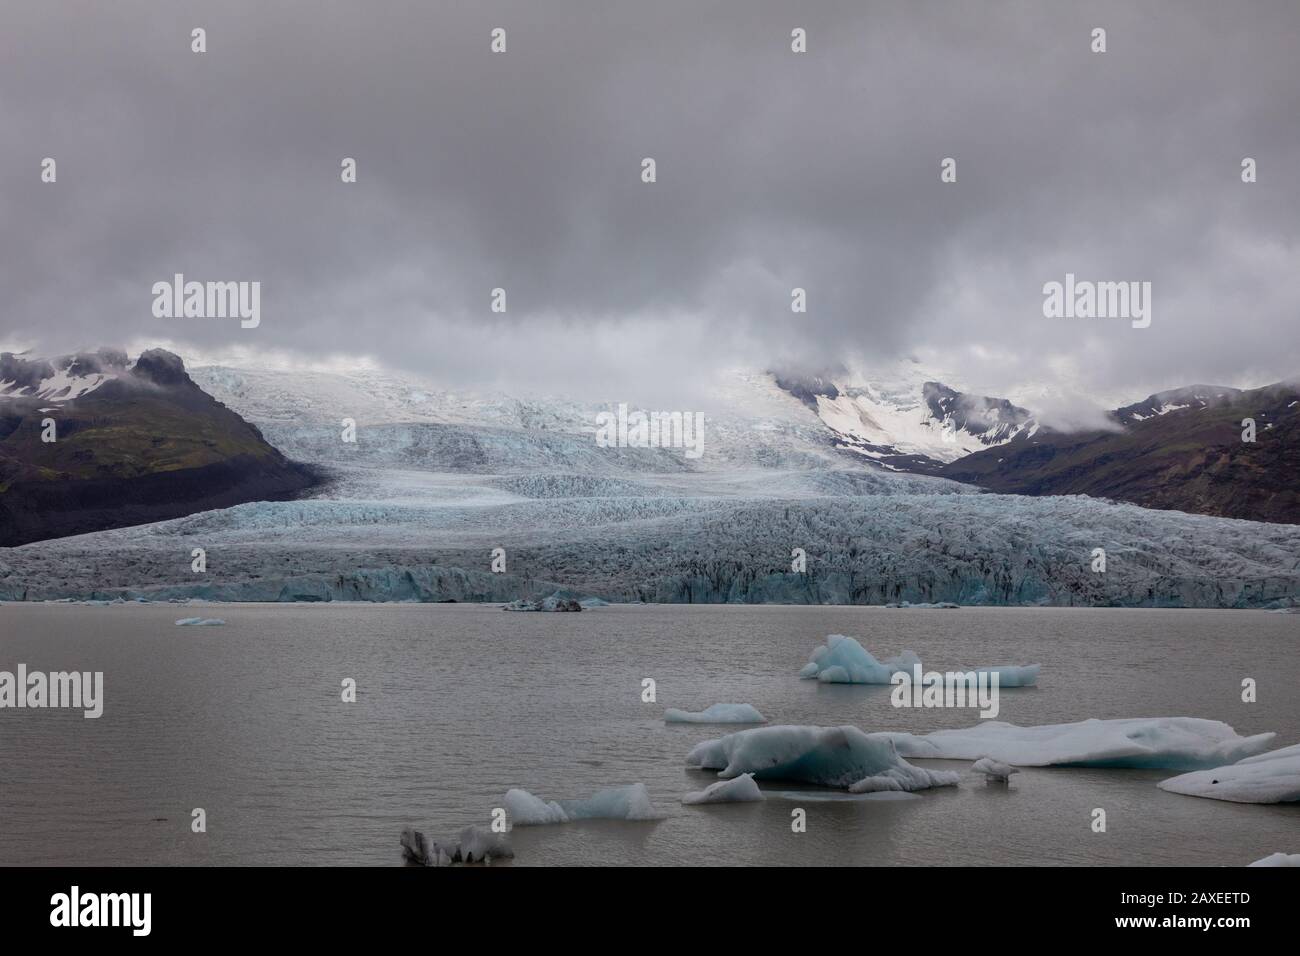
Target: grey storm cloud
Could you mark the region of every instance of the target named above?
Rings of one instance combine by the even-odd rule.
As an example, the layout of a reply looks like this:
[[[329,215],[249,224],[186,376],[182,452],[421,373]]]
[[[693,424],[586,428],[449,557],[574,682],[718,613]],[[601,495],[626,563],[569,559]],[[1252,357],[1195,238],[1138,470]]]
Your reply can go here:
[[[0,16],[0,279],[6,292],[0,343],[52,353],[90,345],[167,341],[195,351],[282,350],[308,358],[363,356],[455,383],[567,386],[706,381],[718,368],[865,365],[913,355],[953,372],[958,384],[1004,395],[1032,385],[1135,399],[1151,390],[1202,381],[1247,386],[1300,375],[1300,6],[1292,2],[814,2],[400,2],[76,2],[6,3]],[[1122,320],[1044,318],[1042,286],[1070,272],[1087,279],[1151,281],[1154,321],[1139,331]],[[180,272],[190,279],[261,281],[262,323],[153,317],[151,285]],[[791,314],[790,289],[807,289],[808,313]],[[357,159],[359,182],[340,182],[342,157]],[[58,183],[40,182],[40,160],[57,159]],[[492,288],[507,289],[508,313],[489,311]],[[957,159],[957,183],[939,182],[942,158]],[[807,29],[808,53],[790,52],[792,28]],[[1242,184],[1240,162],[1255,157],[1260,181]],[[190,52],[191,28],[207,30],[207,53]],[[658,182],[640,182],[641,158],[656,159]],[[1093,27],[1107,30],[1107,53],[1089,51]],[[492,28],[507,30],[507,53],[490,52]]]

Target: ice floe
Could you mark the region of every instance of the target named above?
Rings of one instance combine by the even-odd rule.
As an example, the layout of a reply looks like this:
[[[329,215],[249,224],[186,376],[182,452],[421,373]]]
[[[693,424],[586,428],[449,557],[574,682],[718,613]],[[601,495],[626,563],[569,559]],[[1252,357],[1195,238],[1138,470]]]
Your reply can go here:
[[[1300,854],[1289,854],[1277,852],[1248,864],[1248,867],[1300,867]]]
[[[815,649],[809,661],[800,672],[800,678],[814,678],[827,683],[889,684],[894,673],[901,671],[907,672],[920,663],[919,657],[911,651],[903,651],[896,657],[880,662],[854,638],[836,634],[827,637],[824,645]]]
[[[457,863],[481,863],[496,859],[512,858],[514,854],[505,835],[496,833],[484,827],[471,826],[463,829],[458,840],[441,842],[429,840],[423,833],[412,828],[405,828],[401,831],[400,842],[404,859],[410,862],[426,866],[442,866]]]
[[[671,708],[665,710],[664,720],[668,723],[731,724],[756,723],[766,723],[766,718],[751,704],[718,703],[698,712],[694,712]]]
[[[505,796],[504,804],[511,826],[521,826],[563,823],[587,819],[608,819],[642,821],[663,819],[663,815],[654,809],[647,789],[642,782],[630,785],[602,790],[589,797],[557,801],[547,801],[521,789],[510,789]]]
[[[720,780],[699,791],[689,792],[681,798],[682,805],[690,805],[763,801],[764,797],[756,782],[752,773],[747,773],[731,779]]]
[[[691,750],[686,759],[687,766],[719,770],[719,776],[727,780],[749,772],[759,779],[785,779],[847,789],[855,793],[888,790],[910,791],[957,784],[958,774],[947,771],[931,771],[911,765],[902,759],[888,735],[869,735],[855,727],[776,726],[740,731],[720,738],[704,741]]]
[[[1276,735],[1272,732],[1242,737],[1224,722],[1191,717],[1166,717],[1162,718],[1092,719],[1078,722],[1023,727],[1000,721],[986,721],[970,728],[938,731],[923,735],[888,733],[902,755],[908,757],[974,760],[984,757],[1022,766],[1055,766],[1194,769],[1218,766],[1263,752]]]
[[[1188,773],[1159,782],[1158,787],[1169,792],[1244,803],[1279,803],[1300,801],[1300,744],[1244,758],[1236,763]]]
[[[178,626],[223,626],[227,623],[223,619],[192,617],[177,620],[175,623]]]
[[[971,768],[973,772],[984,775],[987,782],[1009,782],[1010,775],[1020,772],[1018,768],[987,757],[983,757],[975,762]]]

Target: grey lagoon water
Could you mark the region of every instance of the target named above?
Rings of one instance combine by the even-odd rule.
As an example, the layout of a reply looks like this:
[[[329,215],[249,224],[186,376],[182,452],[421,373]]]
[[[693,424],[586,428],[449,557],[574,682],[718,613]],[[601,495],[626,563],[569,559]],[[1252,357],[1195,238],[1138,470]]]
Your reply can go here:
[[[435,838],[488,819],[508,788],[520,786],[548,799],[585,796],[606,787],[644,781],[664,819],[656,822],[592,822],[514,829],[515,865],[939,865],[950,864],[1241,865],[1276,851],[1300,852],[1300,805],[1242,805],[1165,793],[1155,787],[1168,771],[1026,768],[1008,788],[988,787],[961,761],[914,761],[926,767],[963,770],[962,784],[898,801],[844,801],[805,785],[765,783],[766,803],[683,808],[679,796],[713,782],[714,774],[685,768],[683,757],[697,741],[739,728],[663,724],[664,707],[698,710],[717,702],[751,702],[773,722],[919,731],[976,724],[974,711],[894,709],[888,687],[828,686],[796,677],[812,648],[833,632],[855,636],[878,657],[913,648],[930,668],[1041,662],[1038,687],[1003,691],[999,718],[1026,725],[1101,718],[1186,715],[1224,720],[1243,734],[1277,730],[1279,747],[1300,741],[1300,616],[1242,611],[1001,608],[945,610],[761,606],[615,606],[573,614],[521,614],[475,605],[8,605],[0,606],[0,668],[104,671],[104,715],[89,721],[76,711],[0,710],[0,864],[169,864],[400,865],[399,830],[412,824]],[[225,627],[177,627],[177,618],[222,617]],[[1258,680],[1258,703],[1240,701],[1242,677]],[[208,833],[191,833],[191,809],[206,810]],[[807,810],[807,832],[790,831],[793,807]],[[1095,806],[1107,810],[1107,833],[1089,828]],[[642,703],[642,679],[657,681],[657,703]],[[342,702],[341,681],[357,680],[357,702]]]

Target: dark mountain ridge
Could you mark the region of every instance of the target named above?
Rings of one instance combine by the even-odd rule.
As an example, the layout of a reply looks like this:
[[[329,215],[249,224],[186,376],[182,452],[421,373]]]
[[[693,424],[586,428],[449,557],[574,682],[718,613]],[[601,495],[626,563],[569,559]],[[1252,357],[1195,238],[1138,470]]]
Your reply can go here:
[[[267,442],[257,428],[205,393],[190,379],[179,356],[159,349],[144,352],[132,366],[121,351],[107,349],[50,360],[0,354],[0,546],[14,546],[33,541],[161,520],[250,501],[288,499],[321,482],[317,470],[290,461]]]

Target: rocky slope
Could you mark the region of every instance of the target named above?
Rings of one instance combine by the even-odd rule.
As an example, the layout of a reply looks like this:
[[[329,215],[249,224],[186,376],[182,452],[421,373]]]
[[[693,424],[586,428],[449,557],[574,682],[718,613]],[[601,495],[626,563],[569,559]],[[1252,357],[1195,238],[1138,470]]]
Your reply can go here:
[[[246,502],[290,498],[319,482],[316,470],[289,461],[263,438],[258,429],[202,391],[189,377],[179,356],[158,349],[145,352],[133,364],[122,351],[105,350],[47,360],[0,354],[0,547],[165,519]]]

